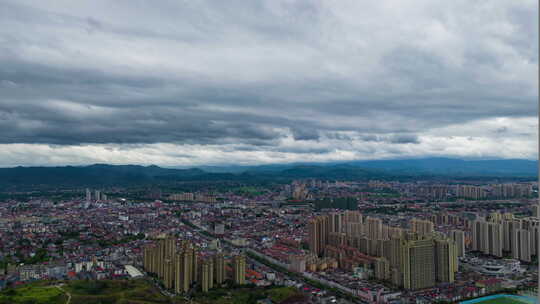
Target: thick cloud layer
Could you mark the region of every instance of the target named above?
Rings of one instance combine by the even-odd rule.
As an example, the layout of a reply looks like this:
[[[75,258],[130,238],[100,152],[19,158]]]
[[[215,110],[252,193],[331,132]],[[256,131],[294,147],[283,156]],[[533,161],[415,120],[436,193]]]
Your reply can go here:
[[[470,157],[536,158],[538,63],[537,0],[450,1],[419,0],[411,1],[138,1],[52,1],[0,0],[0,167],[22,164],[153,163],[168,165],[318,161],[432,155]]]

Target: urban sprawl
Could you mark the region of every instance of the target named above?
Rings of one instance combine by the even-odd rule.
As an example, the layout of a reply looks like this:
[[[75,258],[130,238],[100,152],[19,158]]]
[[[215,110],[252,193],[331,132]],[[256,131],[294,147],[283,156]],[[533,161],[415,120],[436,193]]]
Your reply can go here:
[[[166,295],[182,295],[188,298],[196,292],[207,292],[217,287],[230,287],[251,284],[258,286],[283,285],[295,287],[306,296],[306,303],[332,303],[338,300],[348,303],[408,303],[453,302],[506,290],[522,293],[532,292],[537,283],[539,228],[536,182],[482,182],[454,180],[443,183],[430,181],[401,182],[383,181],[331,181],[308,179],[290,183],[250,186],[200,187],[195,191],[182,191],[154,186],[146,188],[114,188],[59,190],[52,192],[7,193],[0,203],[0,289],[40,280],[113,279],[148,278]]]

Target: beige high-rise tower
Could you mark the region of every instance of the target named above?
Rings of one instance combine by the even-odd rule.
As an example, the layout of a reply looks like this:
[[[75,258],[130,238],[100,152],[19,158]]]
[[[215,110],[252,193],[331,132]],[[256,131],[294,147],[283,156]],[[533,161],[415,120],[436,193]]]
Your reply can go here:
[[[487,253],[497,257],[503,257],[503,247],[504,243],[503,234],[503,225],[500,223],[490,222],[487,227],[488,235],[488,249]]]
[[[189,291],[191,285],[192,279],[191,271],[192,267],[192,251],[183,251],[176,255],[176,260],[175,271],[176,269],[175,278],[175,289],[176,293],[185,293]]]
[[[200,275],[199,275],[201,279],[201,290],[206,293],[209,289],[213,288],[213,263],[212,259],[204,259],[200,265]]]
[[[164,263],[164,277],[163,282],[166,289],[170,289],[174,288],[174,283],[175,275],[174,277],[175,271],[175,264],[173,260],[173,258],[167,258]]]
[[[310,251],[315,254],[321,256],[324,252],[324,248],[327,243],[327,238],[329,234],[328,228],[329,228],[328,220],[328,216],[318,216],[313,218],[308,221],[309,246]]]
[[[224,257],[222,253],[219,253],[214,256],[214,277],[215,281],[218,286],[224,283],[226,275],[225,274],[225,262]]]
[[[328,226],[329,224],[329,233],[341,233],[343,224],[344,214],[340,212],[333,212],[328,215],[329,221]]]
[[[191,271],[192,275],[192,283],[197,282],[198,282],[199,278],[198,275],[198,252],[197,248],[193,248],[191,249],[192,253]]]
[[[144,248],[143,265],[145,270],[163,280],[164,287],[168,289],[173,289],[177,293],[187,293],[196,282],[202,284],[203,291],[214,287],[214,258],[219,267],[216,273],[217,276],[216,281],[220,284],[225,281],[225,267],[223,255],[219,254],[214,257],[205,260],[205,267],[206,273],[200,269],[198,259],[197,248],[190,242],[185,240],[181,242],[180,250],[177,250],[176,239],[164,239],[157,242],[157,245]],[[201,282],[203,273],[205,273],[205,282]]]
[[[436,275],[435,269],[434,250],[433,240],[429,239],[425,240],[417,240],[403,241],[401,246],[402,254],[401,272],[403,275],[403,285],[405,289],[413,290],[431,287],[435,285]]]
[[[367,237],[372,240],[378,240],[383,238],[383,224],[382,219],[378,218],[370,217],[368,217],[366,223],[367,221]]]
[[[410,223],[411,229],[412,232],[416,233],[421,237],[432,234],[434,231],[434,223],[428,220],[412,219]]]
[[[143,253],[144,268],[147,272],[155,274],[159,278],[164,280],[165,285],[171,282],[171,273],[170,268],[175,268],[170,264],[166,263],[173,263],[176,248],[175,239],[171,238],[169,239],[163,239],[158,241],[157,246],[144,248]]]
[[[362,218],[362,214],[358,211],[346,210],[344,213],[344,222],[347,223],[361,223],[363,222]]]
[[[153,272],[152,269],[152,262],[153,258],[152,255],[153,251],[149,247],[145,247],[143,250],[143,268],[148,272]]]
[[[487,224],[485,221],[481,220],[475,220],[472,224],[472,246],[471,246],[473,251],[484,251],[487,246],[484,246],[484,242],[483,241],[485,238]]]
[[[473,240],[472,245],[472,249],[476,251],[481,251],[482,253],[492,255],[498,257],[502,257],[506,239],[505,236],[505,227],[503,223],[499,222],[487,222],[483,220],[477,220],[473,222],[472,236]]]
[[[435,240],[435,264],[436,280],[439,282],[451,283],[454,282],[455,276],[455,272],[457,272],[457,255],[456,246],[454,242],[447,239],[441,240]]]
[[[391,267],[395,267],[399,269],[400,269],[402,261],[402,256],[401,258],[402,253],[401,246],[402,239],[400,238],[391,238],[389,241],[389,254],[388,259]]]
[[[245,256],[241,255],[235,255],[233,259],[233,273],[234,283],[238,285],[245,285],[246,265]]]
[[[522,261],[531,262],[531,240],[530,231],[523,229],[515,229],[513,235],[512,250],[512,254],[513,258],[518,259]]]
[[[386,258],[382,257],[381,258],[377,258],[375,261],[374,268],[374,275],[376,279],[381,280],[389,280],[391,276],[390,269],[390,264],[389,262]]]
[[[453,240],[456,245],[457,257],[461,257],[465,256],[465,235],[464,231],[460,230],[452,230],[450,234],[451,239]]]

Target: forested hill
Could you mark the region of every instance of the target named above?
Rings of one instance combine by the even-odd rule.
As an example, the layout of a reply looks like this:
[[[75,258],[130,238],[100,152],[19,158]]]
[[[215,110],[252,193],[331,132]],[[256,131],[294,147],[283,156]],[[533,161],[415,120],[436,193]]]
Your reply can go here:
[[[216,180],[245,181],[284,181],[292,179],[314,178],[329,180],[365,180],[370,179],[401,180],[439,178],[481,178],[534,179],[537,175],[538,162],[526,160],[494,160],[472,161],[438,158],[430,159],[398,160],[365,161],[342,163],[275,165],[256,166],[232,169],[228,172],[223,168],[218,171],[195,168],[185,169],[174,169],[155,166],[121,165],[113,165],[99,164],[87,166],[39,167],[26,167],[0,168],[0,187],[38,187],[42,186],[73,187],[101,185],[137,185],[167,183],[179,181],[212,181]]]

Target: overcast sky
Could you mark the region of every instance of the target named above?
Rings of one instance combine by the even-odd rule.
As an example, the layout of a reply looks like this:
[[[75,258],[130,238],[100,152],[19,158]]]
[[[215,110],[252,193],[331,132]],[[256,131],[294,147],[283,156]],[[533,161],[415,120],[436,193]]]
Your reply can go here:
[[[154,164],[166,166],[186,166],[226,164],[251,164],[440,156],[464,158],[516,158],[537,159],[538,9],[536,0],[418,0],[238,1],[150,1],[134,0],[52,1],[0,0],[0,166],[109,163]]]

